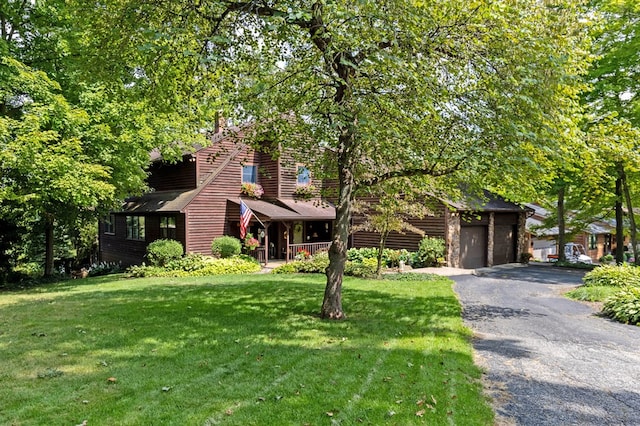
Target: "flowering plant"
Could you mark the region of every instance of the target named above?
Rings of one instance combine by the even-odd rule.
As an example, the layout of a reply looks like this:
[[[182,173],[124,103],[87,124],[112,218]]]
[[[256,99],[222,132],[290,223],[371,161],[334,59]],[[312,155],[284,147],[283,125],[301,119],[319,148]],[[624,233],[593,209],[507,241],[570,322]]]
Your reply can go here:
[[[244,240],[244,244],[249,250],[253,250],[260,246],[260,242],[250,233],[248,233]]]
[[[295,260],[305,260],[310,258],[310,252],[305,249],[302,249],[302,248],[298,250],[296,256],[295,255]]]
[[[308,184],[310,185],[298,185],[296,188],[294,193],[297,197],[305,199],[309,199],[314,197],[316,192],[316,188],[314,185]]]
[[[244,182],[246,183],[242,183],[241,188],[241,193],[250,197],[255,198],[260,198],[264,193],[264,191],[261,185],[254,183]]]

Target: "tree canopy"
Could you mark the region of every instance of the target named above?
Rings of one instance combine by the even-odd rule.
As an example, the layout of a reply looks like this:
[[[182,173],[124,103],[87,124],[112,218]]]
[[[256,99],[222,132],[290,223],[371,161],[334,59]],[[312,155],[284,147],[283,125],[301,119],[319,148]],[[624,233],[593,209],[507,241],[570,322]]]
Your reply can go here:
[[[297,1],[219,1],[175,2],[114,0],[90,7],[78,1],[74,14],[83,18],[85,35],[78,37],[83,50],[101,52],[87,68],[123,78],[155,97],[154,103],[167,107],[209,104],[224,105],[228,115],[239,121],[252,120],[256,140],[267,138],[298,153],[303,160],[314,158],[313,172],[337,181],[337,215],[322,313],[327,318],[342,318],[341,289],[353,200],[361,188],[408,177],[436,191],[462,179],[472,185],[511,189],[511,194],[522,195],[535,193],[535,182],[550,180],[558,149],[569,149],[576,136],[576,99],[587,63],[587,43],[581,6],[574,1],[472,2],[453,0],[426,2],[409,0],[344,2],[335,0]],[[201,103],[193,102],[194,92],[200,96]]]

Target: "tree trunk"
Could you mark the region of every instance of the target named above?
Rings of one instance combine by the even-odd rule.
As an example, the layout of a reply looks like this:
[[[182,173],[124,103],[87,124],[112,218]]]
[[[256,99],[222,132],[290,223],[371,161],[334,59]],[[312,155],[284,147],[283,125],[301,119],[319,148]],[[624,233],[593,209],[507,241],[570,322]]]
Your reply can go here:
[[[321,318],[338,320],[346,318],[342,305],[342,287],[343,277],[347,256],[348,241],[350,233],[352,205],[355,188],[355,183],[352,171],[352,151],[354,143],[355,134],[353,126],[347,126],[341,129],[339,140],[339,147],[337,162],[339,193],[336,208],[336,217],[331,246],[329,250],[329,265],[326,271],[327,280],[321,312]]]
[[[45,255],[44,276],[48,277],[53,275],[54,263],[54,221],[53,216],[49,214],[45,214]]]
[[[352,195],[354,187],[352,176],[350,172],[341,168],[339,172],[340,177],[339,182],[339,199],[336,208],[336,219],[331,246],[329,250],[329,258],[330,262],[326,272],[327,280],[321,312],[321,317],[325,319],[331,319],[338,320],[346,318],[342,306],[342,287],[344,268],[346,263],[348,240],[350,231]]]
[[[383,252],[386,245],[386,241],[389,234],[389,232],[387,231],[383,231],[380,238],[378,251],[377,260],[376,276],[379,280],[381,277]]]
[[[562,183],[558,190],[557,214],[558,218],[558,262],[566,262],[565,247],[566,243],[565,238],[566,227],[565,218],[564,197],[565,199],[565,185],[566,184]]]
[[[615,192],[616,198],[615,205],[616,227],[616,263],[620,264],[624,263],[624,232],[622,202],[622,179],[619,173],[616,182],[616,187]],[[621,170],[618,168],[618,172]]]
[[[623,190],[629,216],[630,227],[630,231],[632,250],[635,264],[640,266],[640,260],[638,255],[637,242],[637,231],[632,201],[624,167],[622,164],[619,164],[619,173],[621,177]]]

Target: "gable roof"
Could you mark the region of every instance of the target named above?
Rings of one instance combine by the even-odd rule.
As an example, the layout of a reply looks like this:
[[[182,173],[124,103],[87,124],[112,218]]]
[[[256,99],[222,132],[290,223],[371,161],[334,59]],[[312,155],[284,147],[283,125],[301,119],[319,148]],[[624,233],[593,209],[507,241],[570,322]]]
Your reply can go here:
[[[482,197],[480,196],[469,194],[464,194],[462,200],[456,201],[445,200],[445,203],[459,211],[476,212],[516,213],[526,212],[529,213],[533,213],[533,209],[509,201],[498,195],[485,190],[484,189]]]

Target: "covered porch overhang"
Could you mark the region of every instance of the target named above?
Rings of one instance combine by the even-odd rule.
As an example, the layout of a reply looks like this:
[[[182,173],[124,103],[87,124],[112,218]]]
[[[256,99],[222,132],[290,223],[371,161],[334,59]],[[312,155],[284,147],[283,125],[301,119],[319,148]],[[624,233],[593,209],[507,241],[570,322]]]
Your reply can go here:
[[[284,254],[286,261],[292,260],[298,252],[302,251],[312,255],[319,250],[328,249],[331,243],[330,238],[326,237],[326,241],[305,241],[298,243],[290,241],[294,232],[299,232],[297,227],[292,231],[293,224],[319,222],[332,222],[335,218],[335,207],[328,202],[319,200],[309,201],[301,201],[285,199],[268,200],[229,198],[228,201],[238,206],[238,216],[240,200],[253,212],[252,220],[261,224],[265,230],[263,244],[255,250],[257,259],[267,265],[269,260],[270,234],[269,229],[273,223],[281,223],[285,230],[283,235],[285,241]]]

